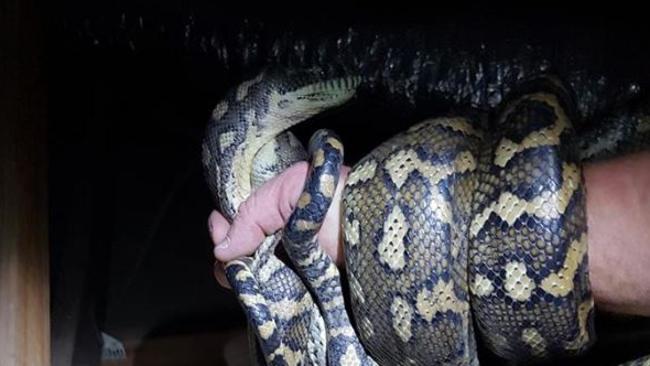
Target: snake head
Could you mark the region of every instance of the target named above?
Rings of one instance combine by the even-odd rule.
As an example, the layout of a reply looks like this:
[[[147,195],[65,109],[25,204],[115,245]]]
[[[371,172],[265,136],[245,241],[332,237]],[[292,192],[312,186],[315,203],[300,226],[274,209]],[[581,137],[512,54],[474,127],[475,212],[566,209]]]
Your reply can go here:
[[[269,115],[278,119],[277,125],[283,125],[285,129],[290,127],[314,115],[324,111],[344,104],[353,98],[357,89],[362,82],[362,77],[354,75],[331,75],[332,73],[316,68],[303,70],[271,71],[267,73],[268,86],[267,95],[269,103]]]

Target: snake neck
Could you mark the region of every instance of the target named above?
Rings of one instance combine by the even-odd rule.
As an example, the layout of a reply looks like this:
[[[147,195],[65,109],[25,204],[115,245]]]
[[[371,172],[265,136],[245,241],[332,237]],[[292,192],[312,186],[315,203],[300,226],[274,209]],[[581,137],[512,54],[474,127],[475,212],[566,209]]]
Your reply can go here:
[[[203,151],[204,163],[212,191],[222,209],[230,218],[234,217],[240,204],[250,195],[254,186],[254,173],[260,165],[271,160],[282,150],[285,155],[296,155],[289,152],[298,149],[294,146],[288,146],[284,139],[277,137],[291,127],[324,111],[341,105],[352,99],[362,81],[359,76],[326,76],[321,69],[311,69],[304,71],[292,71],[263,73],[255,78],[242,83],[225,98],[214,110],[209,124]],[[284,164],[271,165],[272,173],[279,173]]]

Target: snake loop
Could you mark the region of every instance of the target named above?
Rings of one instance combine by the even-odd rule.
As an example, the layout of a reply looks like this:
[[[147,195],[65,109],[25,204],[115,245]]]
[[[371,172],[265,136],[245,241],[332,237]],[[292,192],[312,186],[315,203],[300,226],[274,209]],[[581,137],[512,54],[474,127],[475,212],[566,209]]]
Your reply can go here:
[[[593,304],[588,277],[584,181],[575,148],[568,143],[573,137],[569,98],[546,84],[534,91],[513,99],[497,118],[497,128],[481,158],[477,179],[484,186],[476,191],[473,200],[478,209],[474,214],[469,233],[470,281],[473,285],[472,309],[484,340],[495,353],[505,358],[520,361],[544,357],[575,354],[584,350],[594,342]]]
[[[477,342],[483,342],[496,354],[515,362],[578,354],[594,343],[593,306],[588,277],[586,212],[581,163],[606,149],[574,136],[571,93],[555,78],[547,77],[527,83],[500,106],[494,130],[483,130],[469,117],[444,117],[425,120],[382,144],[353,167],[345,186],[342,218],[347,279],[354,324],[346,311],[338,268],[319,246],[316,236],[333,197],[342,160],[342,144],[330,131],[318,131],[310,142],[311,170],[303,192],[285,230],[267,238],[253,256],[228,263],[227,274],[253,328],[264,363],[274,365],[478,365]],[[255,187],[305,156],[303,149],[286,129],[318,113],[342,105],[354,97],[363,80],[356,76],[328,76],[316,69],[263,75],[240,85],[214,111],[204,144],[203,158],[209,184],[224,213],[231,219]],[[281,237],[293,268],[276,256],[276,246]],[[648,119],[643,108],[632,112],[629,126]]]

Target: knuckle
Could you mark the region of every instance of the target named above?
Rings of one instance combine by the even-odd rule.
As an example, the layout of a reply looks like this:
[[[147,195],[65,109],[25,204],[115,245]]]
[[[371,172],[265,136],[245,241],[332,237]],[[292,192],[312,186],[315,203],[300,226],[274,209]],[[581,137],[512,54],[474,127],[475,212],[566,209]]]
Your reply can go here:
[[[246,221],[252,219],[254,215],[254,204],[253,199],[252,197],[247,200],[243,202],[240,206],[238,213],[238,219]]]

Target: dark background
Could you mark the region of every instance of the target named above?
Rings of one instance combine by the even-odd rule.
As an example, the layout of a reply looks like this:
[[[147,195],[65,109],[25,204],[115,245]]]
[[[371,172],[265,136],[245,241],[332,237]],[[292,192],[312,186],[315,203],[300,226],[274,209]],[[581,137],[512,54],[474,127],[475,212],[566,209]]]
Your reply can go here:
[[[226,6],[216,1],[188,1],[144,2],[67,0],[56,6],[42,6],[47,19],[48,90],[50,95],[50,123],[49,127],[53,365],[94,365],[99,363],[99,329],[126,342],[133,364],[225,364],[225,344],[234,337],[243,343],[244,318],[232,294],[218,287],[212,277],[212,247],[205,222],[214,205],[203,179],[199,146],[210,111],[226,90],[264,65],[264,60],[243,58],[237,52],[254,32],[311,32],[316,34],[354,27],[370,26],[388,31],[414,26],[442,25],[494,40],[506,35],[553,44],[557,41],[593,44],[593,64],[607,65],[605,74],[635,79],[644,86],[649,80],[648,23],[631,11],[586,17],[581,9],[571,11],[548,2],[544,10],[521,12],[483,5],[458,4],[456,9],[433,9],[400,2],[392,7],[358,3],[322,6],[311,3],[286,5],[243,3]],[[334,115],[297,129],[303,141],[317,128],[326,125],[341,134],[350,164],[382,140],[415,121],[413,115],[378,101],[364,101],[349,108],[343,118]],[[583,360],[585,364],[612,364],[650,352],[650,328],[647,320],[598,315],[599,345]],[[215,39],[223,39],[229,58]],[[189,357],[180,362],[178,354]]]

